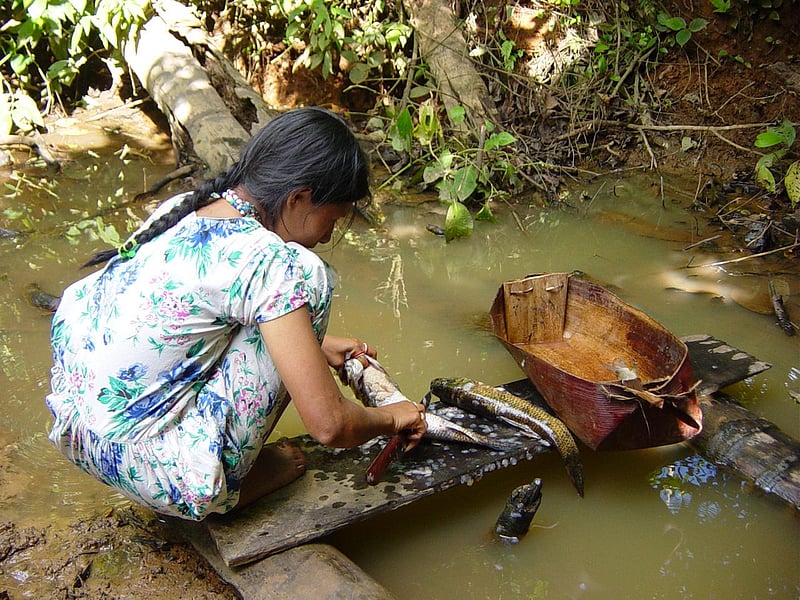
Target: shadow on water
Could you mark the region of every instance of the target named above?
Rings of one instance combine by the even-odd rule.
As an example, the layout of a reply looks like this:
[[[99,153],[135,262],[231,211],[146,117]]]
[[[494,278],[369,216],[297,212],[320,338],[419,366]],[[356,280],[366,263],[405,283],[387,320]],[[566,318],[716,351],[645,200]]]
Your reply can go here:
[[[582,447],[586,478],[586,498],[577,497],[557,456],[549,454],[486,476],[472,486],[453,489],[340,532],[327,538],[399,598],[672,598],[797,597],[799,593],[800,526],[795,513],[696,456],[688,447],[681,445],[633,452],[599,454]],[[496,384],[521,378],[521,371],[487,329],[486,314],[500,282],[533,272],[582,270],[681,335],[708,333],[775,365],[771,370],[726,391],[797,438],[800,434],[799,409],[787,392],[798,389],[798,340],[784,336],[769,317],[742,307],[736,295],[759,297],[759,281],[742,269],[736,278],[718,269],[684,269],[691,258],[696,265],[716,260],[713,245],[688,253],[682,249],[710,235],[684,210],[687,194],[669,191],[662,202],[660,188],[641,176],[595,182],[589,190],[575,189],[574,210],[562,211],[515,205],[516,219],[500,206],[497,224],[478,223],[472,238],[448,244],[425,230],[427,223],[443,223],[443,210],[435,201],[414,207],[386,207],[387,218],[379,231],[358,223],[336,244],[319,252],[341,272],[330,332],[357,335],[379,348],[379,357],[409,398],[421,398],[432,378],[463,375]],[[57,224],[82,221],[80,210],[94,210],[98,198],[117,193],[121,166],[106,156],[90,181],[62,181],[56,194],[65,202],[55,204],[49,194],[27,198],[25,207],[5,199],[1,209],[25,210],[37,228],[40,213],[48,218],[47,233],[0,241],[0,292],[5,310],[0,318],[0,384],[5,393],[4,419],[0,427],[0,503],[2,519],[37,525],[64,523],[124,501],[62,460],[46,439],[49,416],[43,402],[49,377],[48,315],[26,304],[21,293],[32,281],[55,294],[81,275],[77,266],[102,245],[88,224],[78,233]],[[514,546],[497,543],[489,533],[511,489],[536,477],[544,480],[543,501],[529,534]],[[123,233],[145,214],[138,206],[106,218]],[[784,271],[778,278],[797,313],[798,274]],[[288,410],[273,437],[302,433],[296,414]]]

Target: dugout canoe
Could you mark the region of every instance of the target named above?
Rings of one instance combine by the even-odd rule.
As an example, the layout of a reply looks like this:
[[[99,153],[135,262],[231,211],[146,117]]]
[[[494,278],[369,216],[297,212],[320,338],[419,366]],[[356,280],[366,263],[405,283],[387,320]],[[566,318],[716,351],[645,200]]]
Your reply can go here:
[[[655,320],[622,300],[601,286],[566,273],[548,273],[505,282],[500,286],[490,311],[493,332],[517,362],[553,411],[584,444],[596,450],[628,450],[666,445],[686,441],[702,430],[702,414],[695,391],[698,382],[694,376],[686,344]]]

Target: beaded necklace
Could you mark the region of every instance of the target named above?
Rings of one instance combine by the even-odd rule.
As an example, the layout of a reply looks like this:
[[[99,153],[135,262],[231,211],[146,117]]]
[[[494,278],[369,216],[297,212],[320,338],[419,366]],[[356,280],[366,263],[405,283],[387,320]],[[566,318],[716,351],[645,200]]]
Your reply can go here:
[[[259,214],[255,206],[251,203],[243,199],[239,196],[231,189],[226,189],[221,196],[228,202],[244,217],[250,216],[259,221]],[[211,197],[220,197],[215,192]]]

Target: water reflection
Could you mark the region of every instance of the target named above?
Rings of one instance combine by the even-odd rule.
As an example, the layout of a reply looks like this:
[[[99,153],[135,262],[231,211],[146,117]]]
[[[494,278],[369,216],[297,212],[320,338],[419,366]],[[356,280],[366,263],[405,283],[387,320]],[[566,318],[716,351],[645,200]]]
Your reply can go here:
[[[707,461],[698,455],[693,455],[663,467],[651,476],[650,484],[653,488],[659,490],[659,496],[672,514],[676,514],[682,509],[688,508],[692,501],[694,490],[706,484],[716,485],[717,469],[715,465]],[[719,505],[715,502],[704,501],[700,506],[698,513],[702,521],[704,515],[714,517],[719,511]],[[709,508],[709,504],[715,504],[717,508],[713,509]]]
[[[415,598],[680,598],[799,597],[800,521],[781,504],[741,484],[740,480],[708,463],[683,446],[624,453],[582,452],[587,480],[586,498],[579,499],[565,477],[560,459],[549,454],[488,475],[473,486],[454,489],[342,531],[330,540],[401,600]],[[652,202],[646,179],[633,178],[588,188],[592,203],[570,213],[522,205],[514,206],[524,233],[509,212],[498,211],[498,224],[480,223],[471,238],[447,244],[424,229],[429,222],[441,223],[443,212],[436,202],[425,208],[388,207],[383,228],[358,224],[337,244],[321,252],[339,271],[342,279],[333,308],[332,333],[358,335],[378,347],[381,360],[407,395],[418,399],[434,377],[466,376],[497,384],[523,377],[517,365],[486,328],[486,314],[500,282],[533,272],[583,270],[681,335],[708,333],[775,365],[769,372],[725,390],[796,437],[800,434],[799,406],[785,391],[798,390],[798,341],[781,335],[766,317],[708,297],[730,293],[722,272],[688,290],[700,277],[686,272],[686,213],[673,203]],[[32,281],[55,293],[82,275],[77,266],[104,244],[85,236],[70,242],[59,225],[95,212],[96,197],[114,194],[121,166],[112,160],[91,183],[64,180],[58,188],[63,204],[30,194],[24,200],[33,219],[38,204],[48,213],[37,224],[50,232],[20,240],[0,240],[0,386],[4,392],[4,418],[0,426],[0,501],[3,520],[60,524],[125,501],[60,458],[44,436],[49,420],[43,400],[49,381],[48,318],[22,301],[21,291]],[[535,477],[545,481],[543,503],[527,536],[513,548],[492,542],[491,529],[511,490]],[[278,435],[299,435],[303,426],[292,410],[278,424]],[[120,232],[143,211],[134,208],[113,220]]]

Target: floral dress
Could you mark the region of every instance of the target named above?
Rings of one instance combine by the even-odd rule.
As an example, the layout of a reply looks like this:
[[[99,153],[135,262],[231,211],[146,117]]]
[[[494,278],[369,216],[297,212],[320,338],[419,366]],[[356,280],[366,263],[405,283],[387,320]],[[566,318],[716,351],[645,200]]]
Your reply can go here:
[[[205,218],[192,213],[152,240],[138,247],[132,259],[113,258],[105,267],[66,288],[50,330],[54,361],[51,376],[51,392],[45,400],[55,419],[49,438],[72,462],[131,499],[166,514],[199,520],[214,512],[226,512],[237,504],[240,486],[285,405],[285,393],[257,326],[305,305],[320,342],[326,329],[336,273],[314,253],[300,245],[285,242],[251,218]],[[183,198],[178,196],[162,205],[143,227]]]

